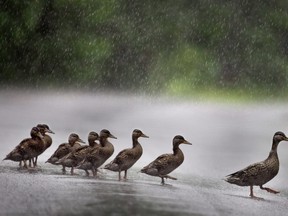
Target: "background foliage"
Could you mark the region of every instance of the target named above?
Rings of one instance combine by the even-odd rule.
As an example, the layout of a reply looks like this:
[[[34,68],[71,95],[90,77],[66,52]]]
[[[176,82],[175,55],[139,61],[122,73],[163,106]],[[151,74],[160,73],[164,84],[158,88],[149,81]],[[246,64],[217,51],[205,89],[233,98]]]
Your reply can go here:
[[[54,87],[61,86],[102,89],[159,91],[189,94],[193,92],[220,89],[241,89],[266,93],[272,96],[287,89],[288,75],[288,2],[284,0],[257,0],[253,1],[245,0],[181,0],[177,1],[169,0],[109,0],[105,1],[97,0],[36,0],[17,1],[1,0],[0,5],[0,62],[1,68],[0,79],[1,85],[29,85],[34,87],[50,86]]]

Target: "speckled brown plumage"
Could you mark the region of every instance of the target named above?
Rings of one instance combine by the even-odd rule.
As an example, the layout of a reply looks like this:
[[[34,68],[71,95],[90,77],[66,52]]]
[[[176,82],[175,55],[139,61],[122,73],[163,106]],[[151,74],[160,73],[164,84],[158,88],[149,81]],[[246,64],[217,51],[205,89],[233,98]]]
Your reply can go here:
[[[141,172],[152,176],[157,176],[161,178],[162,179],[161,183],[164,184],[164,178],[169,178],[175,180],[177,179],[175,178],[167,175],[174,170],[182,164],[184,160],[184,155],[180,148],[179,147],[180,144],[185,144],[192,145],[191,143],[185,140],[183,136],[178,135],[173,138],[173,154],[164,154],[155,159],[155,160],[148,165],[141,169]]]
[[[100,146],[96,148],[95,148],[91,151],[88,154],[83,161],[79,164],[77,168],[84,169],[89,169],[91,168],[93,175],[93,176],[97,176],[97,168],[101,166],[114,152],[114,146],[108,140],[108,138],[111,138],[118,139],[110,133],[107,129],[102,129],[99,136]]]
[[[125,179],[127,179],[127,170],[133,166],[137,161],[142,156],[143,150],[138,140],[139,137],[143,137],[148,138],[141,130],[135,129],[132,134],[132,148],[121,150],[118,154],[113,161],[112,161],[104,167],[104,168],[109,170],[118,172],[118,179],[121,180],[121,171],[125,171],[124,178]]]
[[[44,147],[44,143],[42,139],[43,137],[40,132],[40,131],[37,127],[33,127],[30,132],[30,134],[31,138],[27,138],[23,140],[3,159],[5,160],[20,161],[18,162],[24,161],[24,167],[27,168],[27,166],[26,161],[33,158],[37,153],[38,152]]]
[[[250,186],[250,196],[255,197],[253,193],[253,186],[260,186],[260,188],[272,193],[278,193],[278,191],[273,190],[269,188],[264,188],[263,185],[268,182],[272,179],[278,174],[279,168],[279,161],[277,151],[278,144],[282,141],[288,141],[288,139],[283,132],[276,132],[273,137],[272,146],[271,150],[268,157],[263,161],[256,163],[252,164],[245,168],[232,174],[228,175],[226,181],[232,184],[235,184],[241,186]]]
[[[37,165],[38,156],[40,155],[47,149],[52,145],[52,138],[47,134],[46,133],[56,134],[51,130],[50,130],[49,126],[46,124],[38,124],[37,127],[40,131],[41,135],[42,133],[44,144],[42,149],[39,149],[39,151],[34,161],[34,157],[33,160],[32,158],[34,167],[38,166]]]
[[[71,167],[71,175],[75,174],[74,173],[74,167],[75,167],[84,159],[88,152],[89,152],[94,148],[100,145],[94,141],[99,140],[99,137],[97,133],[95,132],[90,132],[88,136],[88,141],[89,145],[82,146],[76,149],[60,159],[61,160],[58,160],[57,164],[60,164],[66,167]],[[88,170],[85,170],[87,175]]]
[[[46,162],[56,165],[59,165],[59,163],[57,164],[57,161],[71,152],[76,149],[82,146],[77,142],[84,143],[77,134],[73,133],[71,134],[70,134],[68,139],[68,143],[64,143],[59,145],[57,149],[52,155]],[[65,167],[64,165],[62,170],[64,174],[66,172]]]

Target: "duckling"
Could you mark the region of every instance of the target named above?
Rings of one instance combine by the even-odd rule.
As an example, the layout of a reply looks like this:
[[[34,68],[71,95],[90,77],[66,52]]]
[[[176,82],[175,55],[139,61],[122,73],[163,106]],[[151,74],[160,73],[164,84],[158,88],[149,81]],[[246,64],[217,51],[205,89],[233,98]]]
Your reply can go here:
[[[162,179],[161,183],[165,185],[164,178],[169,178],[174,180],[178,180],[177,179],[168,175],[168,174],[174,170],[182,164],[184,160],[184,156],[183,153],[179,147],[180,144],[185,144],[192,145],[191,143],[185,140],[183,136],[179,135],[176,135],[173,139],[173,154],[164,154],[155,159],[155,160],[148,165],[141,169],[141,172],[152,176],[157,176],[161,178]]]
[[[36,127],[33,127],[30,132],[30,134],[31,138],[27,138],[23,140],[2,160],[10,160],[20,162],[19,165],[22,166],[20,161],[24,161],[24,167],[27,168],[26,160],[27,160],[32,157],[33,157],[34,154],[38,149],[43,147],[44,143],[42,139],[43,137],[41,134],[40,130]]]
[[[125,171],[124,178],[125,179],[127,179],[127,170],[133,166],[138,160],[142,155],[143,150],[142,147],[138,141],[139,136],[140,137],[149,138],[148,136],[144,134],[141,130],[135,129],[132,134],[132,141],[133,147],[128,149],[125,149],[118,153],[118,154],[115,159],[105,166],[104,168],[109,170],[112,171],[118,172],[118,176],[119,182],[121,179],[121,171]]]
[[[77,134],[73,133],[71,134],[70,134],[68,139],[68,143],[64,143],[59,145],[57,149],[52,155],[45,163],[50,163],[55,165],[59,165],[56,162],[60,159],[65,156],[72,151],[80,147],[81,145],[78,143],[76,142],[85,143]],[[62,170],[64,174],[66,171],[65,167],[66,166],[62,165]]]
[[[225,179],[228,183],[235,184],[239,186],[250,186],[250,197],[253,198],[260,199],[254,195],[253,190],[253,186],[260,186],[260,189],[265,190],[268,192],[276,194],[280,192],[263,186],[264,184],[268,182],[272,179],[278,174],[279,168],[279,161],[277,151],[278,144],[282,141],[288,141],[288,139],[283,132],[278,131],[274,135],[272,141],[272,147],[268,156],[265,160],[257,163],[252,164],[245,168],[241,170],[226,176],[228,178]]]
[[[91,169],[94,177],[98,176],[97,175],[97,168],[101,166],[114,152],[114,146],[108,140],[108,138],[111,138],[118,139],[110,133],[111,132],[106,129],[102,129],[100,133],[99,140],[100,142],[100,146],[90,151],[83,161],[77,166],[77,168],[84,169]]]
[[[33,162],[34,167],[38,166],[37,165],[37,160],[39,155],[43,153],[43,152],[51,146],[52,142],[52,138],[48,135],[46,133],[56,134],[51,130],[50,130],[49,126],[46,124],[38,124],[37,127],[40,131],[43,137],[44,145],[42,149],[40,151],[40,148],[38,154],[35,158],[35,160],[32,160]]]
[[[61,164],[66,167],[71,167],[71,175],[75,174],[74,173],[74,167],[76,167],[85,157],[88,152],[99,145],[97,142],[94,141],[99,140],[99,135],[95,132],[90,132],[88,136],[88,141],[89,145],[82,146],[71,152],[65,156],[58,160],[60,161],[56,162],[57,164]],[[85,168],[86,175],[89,175],[88,169],[87,171]]]

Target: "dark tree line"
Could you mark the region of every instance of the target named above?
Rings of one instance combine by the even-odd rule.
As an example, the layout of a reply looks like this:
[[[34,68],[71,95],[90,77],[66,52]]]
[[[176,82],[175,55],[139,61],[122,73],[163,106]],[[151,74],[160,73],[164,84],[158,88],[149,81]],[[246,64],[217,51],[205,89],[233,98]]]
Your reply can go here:
[[[280,89],[285,89],[287,85],[288,71],[287,57],[288,53],[288,2],[283,0],[257,0],[253,1],[245,0],[182,0],[178,1],[166,0],[153,1],[127,0],[90,1],[38,0],[16,1],[0,0],[0,62],[1,66],[0,81],[2,85],[22,85],[27,82],[32,86],[75,86],[93,88],[164,90],[184,85],[192,91],[198,87],[204,88],[208,86],[218,88],[230,87],[252,89],[260,88],[275,92]]]

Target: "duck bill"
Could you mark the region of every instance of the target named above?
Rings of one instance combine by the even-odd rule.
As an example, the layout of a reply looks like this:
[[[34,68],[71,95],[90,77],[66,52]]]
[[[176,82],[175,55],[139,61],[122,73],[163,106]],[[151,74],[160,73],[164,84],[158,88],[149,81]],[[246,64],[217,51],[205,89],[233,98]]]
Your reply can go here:
[[[109,134],[109,137],[115,139],[117,139],[117,137],[113,136],[115,135]]]
[[[52,130],[48,129],[45,129],[45,132],[53,134],[55,134]]]
[[[184,140],[183,144],[191,145],[193,144],[189,142],[185,140]]]
[[[86,143],[81,139],[80,138],[76,141],[84,144]]]
[[[40,133],[42,132],[38,132],[37,135],[42,139],[45,137]]]
[[[144,134],[142,134],[141,137],[148,138],[150,137]]]

